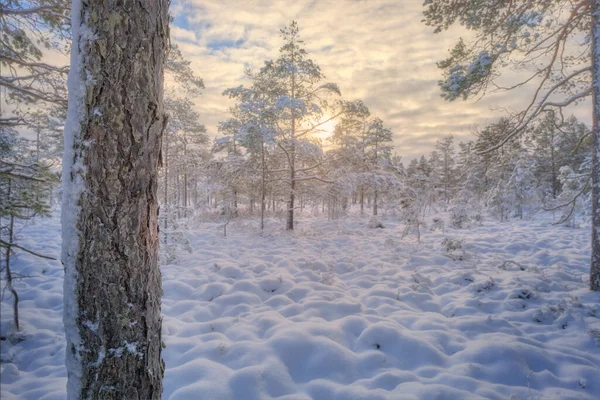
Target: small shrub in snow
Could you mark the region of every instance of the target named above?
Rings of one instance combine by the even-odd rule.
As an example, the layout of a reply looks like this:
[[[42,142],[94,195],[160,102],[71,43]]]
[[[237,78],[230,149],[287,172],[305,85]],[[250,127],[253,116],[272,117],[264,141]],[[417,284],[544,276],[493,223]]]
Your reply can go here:
[[[421,283],[431,287],[432,284],[432,281],[428,278],[424,276],[419,273],[415,273],[412,275],[412,279],[417,283]]]
[[[498,268],[506,271],[507,270],[516,270],[514,267],[518,268],[519,270],[524,271],[528,268],[512,260],[507,260],[498,265]]]
[[[597,312],[598,310],[596,306],[587,306],[583,304],[577,296],[568,296],[567,298],[560,301],[556,304],[546,305],[537,311],[532,315],[532,319],[536,322],[541,323],[552,323],[561,328],[566,329],[570,320],[572,319],[572,315],[582,317],[597,317]]]
[[[469,201],[460,201],[451,208],[450,224],[451,228],[460,229],[468,228],[474,226],[481,226],[483,222],[483,217],[479,206]]]
[[[473,213],[471,217],[471,218],[473,225],[480,226],[482,226],[484,218],[480,211],[476,211],[478,212]]]
[[[384,225],[380,222],[376,216],[372,216],[374,217],[369,221],[368,226],[368,228],[373,229],[380,228],[384,228]]]
[[[470,219],[466,204],[458,204],[451,209],[451,214],[450,223],[453,228],[460,229],[468,227],[470,224]]]
[[[484,292],[489,291],[494,287],[496,286],[494,281],[492,277],[489,277],[486,281],[479,283],[478,283],[474,285],[474,289],[476,293],[480,293]]]
[[[464,249],[462,240],[455,239],[451,238],[446,238],[442,241],[442,245],[445,246],[446,255],[444,256],[448,257],[454,261],[463,261],[467,259],[467,255]]]
[[[332,285],[334,283],[335,279],[335,272],[333,263],[329,263],[327,269],[327,270],[322,276],[321,282],[324,284],[328,285]]]
[[[430,279],[418,273],[411,275],[414,283],[410,285],[410,288],[416,292],[433,294],[431,289],[432,283]]]
[[[594,328],[588,330],[588,334],[595,342],[599,347],[600,345],[600,329]]]
[[[470,272],[462,272],[460,276],[462,280],[466,282],[473,283],[475,280],[473,276]]]
[[[163,206],[159,215],[160,233],[160,264],[173,264],[179,262],[179,255],[184,252],[191,254],[193,250],[189,241],[182,230],[187,229],[186,223],[182,220],[176,218],[176,210]]]
[[[532,318],[535,322],[542,323],[551,323],[558,319],[566,310],[562,302],[556,305],[546,305],[544,306],[533,314]]]
[[[509,294],[508,298],[511,299],[520,299],[525,300],[530,299],[534,299],[538,297],[537,293],[529,289],[523,288],[522,289],[518,289]]]
[[[432,219],[432,224],[430,228],[431,231],[434,231],[441,230],[443,233],[444,229],[444,222],[441,218],[437,218],[437,217]]]
[[[445,238],[442,242],[442,243],[446,248],[446,252],[450,253],[451,252],[462,249],[462,240],[455,239],[451,238]]]

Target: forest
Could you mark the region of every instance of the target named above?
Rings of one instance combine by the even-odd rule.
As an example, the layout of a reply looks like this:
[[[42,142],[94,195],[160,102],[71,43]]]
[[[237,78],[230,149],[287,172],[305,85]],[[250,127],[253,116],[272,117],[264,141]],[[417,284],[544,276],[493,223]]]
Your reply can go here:
[[[337,43],[332,28],[316,31],[309,15],[332,13],[331,4],[303,2],[300,10],[280,4],[228,2],[243,10],[243,39],[205,42],[220,22],[202,23],[201,14],[226,15],[226,5],[210,1],[2,0],[0,6],[0,271],[1,278],[0,389],[1,399],[482,399],[595,399],[600,397],[600,31],[600,0],[561,0],[385,2],[359,5],[340,0],[341,15],[369,20],[369,30],[385,24],[405,13],[431,38],[450,36],[454,43],[423,62],[438,75],[432,86],[443,105],[429,101],[419,105],[435,133],[424,134],[416,112],[388,109],[392,99],[377,91],[355,89],[357,73],[343,75],[330,59],[348,57],[353,41]],[[453,106],[464,119],[456,130],[437,111]],[[259,21],[260,10],[279,10],[278,24]],[[413,46],[412,38],[381,38],[393,48]],[[484,101],[491,118],[464,111]],[[234,50],[253,52],[254,62],[233,58]],[[375,77],[387,73],[373,61],[366,70]],[[252,39],[260,25],[270,39]],[[402,99],[414,96],[408,89],[391,95]],[[214,59],[232,68],[209,68]],[[192,50],[204,46],[207,52],[197,56]]]

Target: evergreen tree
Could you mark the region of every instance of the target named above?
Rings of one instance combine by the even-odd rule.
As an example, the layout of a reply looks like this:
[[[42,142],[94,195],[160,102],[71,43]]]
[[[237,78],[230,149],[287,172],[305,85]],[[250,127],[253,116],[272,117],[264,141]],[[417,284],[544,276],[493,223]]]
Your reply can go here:
[[[64,320],[66,335],[67,395],[68,399],[99,398],[157,400],[161,398],[163,372],[160,305],[162,292],[158,255],[158,216],[157,176],[162,135],[166,124],[163,102],[163,70],[168,41],[168,2],[164,0],[125,2],[114,0],[74,0],[72,10],[73,42],[69,75],[69,107],[65,135],[65,154],[63,160],[62,261],[65,268],[64,299]]]
[[[294,228],[294,212],[296,208],[296,199],[301,184],[310,181],[331,182],[313,173],[323,163],[323,153],[318,141],[312,136],[325,124],[344,114],[354,111],[354,104],[334,99],[340,96],[339,88],[333,83],[322,83],[325,77],[316,63],[309,58],[300,38],[298,24],[293,21],[290,26],[280,30],[284,43],[280,50],[280,57],[273,61],[267,61],[258,73],[247,72],[252,82],[252,88],[240,87],[228,90],[226,94],[232,97],[242,99],[251,99],[249,107],[241,107],[252,112],[252,108],[261,103],[260,107],[266,111],[261,114],[269,116],[260,127],[268,127],[272,130],[278,150],[283,153],[284,168],[270,170],[276,179],[288,184],[286,229],[290,230]]]
[[[533,173],[533,163],[526,150],[521,150],[515,162],[514,168],[509,178],[506,186],[507,194],[510,200],[510,207],[513,211],[513,216],[523,218],[525,210],[533,206],[537,201],[537,192],[536,194],[537,181]]]
[[[435,166],[439,170],[438,174],[440,177],[444,195],[444,203],[448,204],[452,196],[453,184],[454,176],[453,172],[454,160],[454,155],[455,151],[453,143],[454,138],[451,134],[438,140],[436,144],[436,149],[440,156],[439,165]]]
[[[43,61],[44,52],[60,53],[66,55],[69,51],[70,26],[69,22],[70,2],[66,0],[4,0],[0,8],[0,33],[3,37],[0,41],[0,86],[6,95],[3,100],[9,104],[9,112],[0,116],[0,127],[25,126],[34,122],[30,120],[32,111],[43,109],[49,112],[64,114],[67,104],[66,81],[68,66],[56,66]],[[32,110],[31,105],[35,105]]]
[[[15,331],[20,330],[18,307],[19,299],[14,283],[15,278],[11,269],[11,261],[15,250],[25,252],[45,259],[50,257],[37,253],[19,244],[15,234],[15,222],[22,220],[29,220],[39,216],[50,215],[50,198],[52,191],[52,183],[56,182],[56,178],[47,166],[26,155],[18,154],[16,132],[4,129],[0,139],[0,245],[3,251],[3,263],[2,268],[8,289],[12,296],[13,304],[13,323]]]
[[[439,33],[457,22],[474,31],[476,36],[472,44],[467,44],[461,39],[451,51],[449,57],[437,64],[444,70],[444,78],[440,83],[443,98],[451,101],[460,98],[465,99],[484,92],[495,84],[503,69],[513,67],[526,71],[527,77],[507,88],[497,84],[500,89],[517,90],[525,86],[534,86],[532,99],[524,109],[515,115],[511,129],[505,131],[500,141],[485,151],[497,149],[523,133],[547,110],[555,110],[558,114],[565,108],[591,97],[592,101],[593,140],[592,187],[592,250],[590,268],[590,289],[600,291],[600,48],[600,0],[567,1],[527,0],[486,2],[467,0],[450,1],[442,0],[429,0],[424,3],[425,23]],[[566,51],[578,45],[578,50]],[[582,36],[589,39],[581,40]]]
[[[387,185],[386,179],[379,179],[377,172],[381,170],[386,170],[391,166],[392,134],[391,130],[387,128],[383,125],[383,121],[379,118],[373,118],[369,123],[366,132],[364,145],[366,148],[366,160],[373,177],[374,196],[373,201],[373,216],[378,215],[378,192]]]

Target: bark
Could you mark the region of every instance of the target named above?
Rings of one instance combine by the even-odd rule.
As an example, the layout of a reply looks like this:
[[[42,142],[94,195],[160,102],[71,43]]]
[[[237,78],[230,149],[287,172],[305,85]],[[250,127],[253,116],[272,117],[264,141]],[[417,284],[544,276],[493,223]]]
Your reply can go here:
[[[291,181],[290,186],[290,191],[288,205],[288,211],[286,229],[289,230],[294,230],[294,218],[295,196],[295,187],[296,183],[295,178],[295,170],[292,163],[291,165],[290,172],[290,177]]]
[[[233,205],[235,216],[237,216],[238,202],[238,196],[236,184],[238,184],[234,182],[233,189]],[[237,157],[236,141],[234,138],[233,143],[233,151],[234,157],[238,158]]]
[[[187,218],[188,200],[188,177],[186,172],[184,172],[183,177],[183,197],[184,217]]]
[[[193,205],[195,207],[197,206],[199,202],[198,197],[198,190],[197,177],[195,173],[193,176],[192,174],[192,190],[193,188],[192,195],[193,199],[191,205]]]
[[[364,189],[362,185],[361,184],[360,191],[360,210],[362,216],[364,213]]]
[[[593,83],[593,141],[592,182],[592,248],[590,272],[590,289],[594,291],[600,291],[600,163],[600,128],[599,124],[600,118],[600,13],[600,0],[593,0],[591,5],[592,17],[592,61]]]
[[[448,192],[449,180],[448,155],[448,151],[447,149],[444,153],[444,191],[445,203],[448,204],[449,202],[449,197]]]
[[[555,144],[555,132],[554,127],[551,132],[551,171],[552,187],[552,191],[553,199],[556,199],[558,193],[560,189],[557,170],[556,165],[556,160],[554,142]]]
[[[76,181],[83,185],[77,200],[77,215],[73,220],[75,226],[69,225],[69,217],[63,215],[63,231],[74,232],[78,244],[74,255],[67,244],[63,243],[63,259],[68,277],[74,277],[75,288],[65,285],[65,322],[67,337],[68,399],[161,399],[164,364],[161,357],[161,278],[158,263],[157,172],[162,135],[166,119],[163,109],[163,66],[168,40],[168,0],[143,0],[132,2],[116,0],[84,0],[73,9],[80,10],[74,21],[81,21],[80,34],[74,36],[81,64],[75,64],[73,76],[79,75],[86,84],[82,104],[73,104],[77,98],[70,97],[69,109],[81,109],[74,142],[74,158],[65,164],[74,166],[64,176],[63,184],[72,191]]]
[[[36,161],[39,162],[40,148],[40,137],[41,129],[39,123],[38,123],[36,127]]]
[[[19,296],[13,285],[13,278],[10,266],[11,254],[12,250],[11,245],[14,241],[14,215],[11,214],[8,229],[8,243],[5,248],[5,266],[6,288],[10,291],[13,298],[13,322],[15,331],[19,331],[20,329],[18,306],[19,302]],[[8,186],[7,197],[10,202],[10,198],[12,189],[12,181],[9,177],[8,182]]]
[[[286,230],[294,230],[294,218],[295,196],[296,179],[295,162],[295,151],[296,129],[296,119],[294,110],[292,107],[291,114],[291,147],[289,155],[290,181],[290,188],[287,217]],[[292,70],[291,79],[291,98],[295,100],[295,83],[295,72]],[[292,50],[291,59],[292,66],[294,64],[294,54]]]
[[[262,166],[261,185],[261,222],[260,226],[262,231],[264,228],[264,224],[265,204],[265,200],[266,172],[266,168],[265,151],[264,140],[261,143],[261,162]]]
[[[174,211],[176,210],[177,213],[176,218],[179,219],[181,218],[181,194],[180,173],[180,168],[176,166],[175,171],[175,198],[173,203],[174,205]]]
[[[377,188],[375,188],[374,192],[373,211],[373,215],[376,216],[378,215],[378,210],[377,206],[378,200],[378,195]],[[378,161],[378,142],[376,137],[375,144],[375,166],[373,167],[377,167]]]
[[[187,218],[188,198],[188,177],[187,173],[188,169],[187,156],[187,148],[186,139],[184,135],[183,148],[184,155],[183,178],[183,207],[184,217]]]
[[[374,192],[373,207],[373,215],[376,216],[378,215],[378,193],[377,188]]]
[[[10,263],[12,248],[11,244],[13,243],[14,237],[14,215],[10,215],[9,232],[9,243],[6,247],[5,270],[7,283],[6,288],[10,291],[13,298],[13,322],[15,331],[20,331],[19,312],[19,297],[17,292],[14,288],[13,283],[13,278],[12,273],[10,267]]]
[[[166,244],[167,237],[168,221],[169,216],[168,197],[168,176],[169,166],[168,161],[169,157],[168,153],[169,149],[169,135],[165,133],[164,138],[164,160],[163,164],[164,170],[164,193],[163,206],[165,215],[164,218],[165,243]]]

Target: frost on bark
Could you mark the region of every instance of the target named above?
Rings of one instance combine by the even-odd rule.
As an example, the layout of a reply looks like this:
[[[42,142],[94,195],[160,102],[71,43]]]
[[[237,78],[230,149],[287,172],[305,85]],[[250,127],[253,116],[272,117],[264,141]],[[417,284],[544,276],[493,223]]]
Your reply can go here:
[[[68,399],[161,399],[164,367],[161,357],[161,328],[160,301],[162,293],[160,271],[158,266],[157,171],[164,121],[163,104],[163,66],[168,39],[168,0],[145,0],[126,2],[115,0],[74,0],[73,9],[74,38],[72,63],[73,77],[69,76],[69,90],[82,93],[69,97],[69,119],[65,132],[66,138],[63,209],[63,262],[65,266],[65,327],[67,334]]]
[[[593,0],[592,5],[592,63],[593,85],[593,145],[592,192],[592,249],[590,275],[590,289],[596,291],[600,291],[600,128],[599,124],[600,118],[600,0]]]

